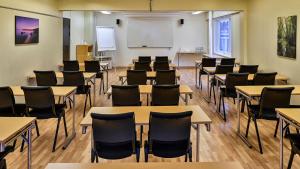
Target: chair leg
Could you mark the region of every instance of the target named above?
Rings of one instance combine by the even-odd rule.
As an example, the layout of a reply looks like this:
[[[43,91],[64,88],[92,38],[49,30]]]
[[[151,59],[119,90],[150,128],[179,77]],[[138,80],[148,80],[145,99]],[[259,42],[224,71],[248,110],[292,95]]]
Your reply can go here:
[[[145,158],[145,162],[148,162],[148,157],[149,151],[149,147],[144,147]],[[145,146],[146,146],[146,145],[145,144]]]
[[[136,148],[136,161],[139,162],[140,158],[140,148]]]
[[[243,100],[242,101],[241,108],[241,112],[244,112],[245,106],[245,102],[247,101]]]
[[[232,98],[234,103],[235,105],[235,98]]]
[[[38,125],[37,120],[35,120],[35,123],[37,135],[38,138],[40,135]]]
[[[291,150],[291,152],[289,160],[287,169],[291,169],[292,164],[293,162],[294,156],[295,154],[293,150]]]
[[[72,104],[70,99],[69,98],[69,104],[71,110],[72,108]]]
[[[20,152],[23,152],[25,142],[22,138],[21,148],[20,146]],[[26,131],[24,134],[25,138],[27,134],[27,133]]]
[[[85,99],[85,103],[84,108],[83,117],[85,117],[86,108],[88,96],[88,94],[87,92]]]
[[[142,147],[142,141],[143,129],[143,125],[141,125],[140,128],[140,147]]]
[[[274,137],[276,138],[279,124],[279,120],[277,120],[276,127],[275,128]]]
[[[248,136],[249,129],[251,120],[251,116],[249,115],[248,114],[248,119],[246,131],[245,137],[247,138]]]
[[[91,163],[94,163],[96,157],[95,156],[94,150],[92,148],[91,151]]]
[[[188,156],[188,152],[185,156],[185,162],[187,162]]]
[[[222,97],[221,93],[219,99],[219,103],[218,112],[222,111],[221,110],[221,101]]]
[[[67,127],[65,113],[63,116],[63,120],[65,133],[65,137],[68,137],[68,134]]]
[[[89,102],[91,108],[92,106],[91,96],[91,92],[90,90],[88,94],[89,96]]]
[[[213,92],[213,93],[215,105],[217,104],[216,101],[215,88],[215,86],[212,86],[213,90],[212,88]]]
[[[201,73],[199,73],[199,82],[200,88],[202,91],[202,84],[201,77]]]
[[[189,153],[188,152],[189,158],[189,162],[192,162],[192,148],[191,146]]]
[[[258,127],[256,119],[253,119],[254,121],[255,126],[256,130],[257,137],[259,146],[260,153],[263,154],[263,152],[260,138],[259,134]]]
[[[99,95],[101,95],[102,83],[102,79],[101,77],[100,82]]]
[[[55,152],[56,145],[58,132],[59,130],[60,122],[61,118],[58,118],[56,130],[53,144],[52,151],[53,152]]]
[[[225,106],[224,97],[222,95],[221,99],[222,98],[223,112],[224,118],[225,123],[226,121],[226,115]]]

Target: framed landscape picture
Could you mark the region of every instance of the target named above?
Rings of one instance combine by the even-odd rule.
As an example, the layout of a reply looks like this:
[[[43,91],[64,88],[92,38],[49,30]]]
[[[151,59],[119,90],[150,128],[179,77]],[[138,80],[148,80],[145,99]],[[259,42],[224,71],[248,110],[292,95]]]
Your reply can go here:
[[[19,16],[15,16],[15,44],[26,44],[39,43],[39,21],[38,19],[25,17]]]
[[[278,17],[278,22],[277,49],[277,55],[280,56],[289,58],[296,59],[296,49],[297,29],[297,16],[290,16],[288,17]]]

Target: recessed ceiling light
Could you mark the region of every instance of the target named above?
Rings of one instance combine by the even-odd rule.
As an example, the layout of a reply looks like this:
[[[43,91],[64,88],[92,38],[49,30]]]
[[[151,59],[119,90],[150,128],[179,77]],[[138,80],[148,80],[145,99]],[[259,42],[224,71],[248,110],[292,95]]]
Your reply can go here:
[[[101,11],[102,14],[111,14],[111,12],[109,11]]]
[[[203,13],[205,11],[196,11],[191,13],[194,15],[195,15]]]

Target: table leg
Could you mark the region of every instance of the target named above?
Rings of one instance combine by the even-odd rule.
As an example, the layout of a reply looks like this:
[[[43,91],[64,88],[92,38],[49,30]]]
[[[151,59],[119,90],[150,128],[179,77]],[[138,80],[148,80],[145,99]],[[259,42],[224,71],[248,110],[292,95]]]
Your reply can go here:
[[[108,70],[108,66],[107,64],[106,71],[106,76],[107,74],[106,79],[106,89],[105,94],[108,90],[108,73],[109,75]]]
[[[283,169],[283,134],[284,132],[283,129],[284,131],[283,126],[283,118],[281,117],[279,117],[279,121],[280,135],[280,169]]]
[[[66,149],[71,142],[75,137],[76,136],[75,121],[75,110],[76,106],[75,102],[76,104],[75,99],[75,93],[73,93],[73,104],[72,117],[73,115],[72,120],[72,134],[68,137],[64,143],[63,148],[64,149]]]
[[[93,99],[93,106],[95,106],[96,100],[96,75],[93,79],[93,84],[94,82],[93,87],[93,96],[94,94]],[[101,87],[101,86],[100,85],[100,87]]]
[[[209,78],[210,80],[210,75],[208,72],[207,77],[207,97],[204,97],[204,98],[209,104],[211,102],[210,89]]]
[[[197,80],[198,76],[198,65],[199,64],[195,63],[195,78],[196,88],[199,88],[198,83],[198,78]]]
[[[196,124],[196,162],[199,162],[200,158],[200,128],[199,124]]]
[[[31,138],[32,132],[31,134],[32,128],[33,127],[29,127],[28,132],[28,136],[27,140],[28,146],[28,164],[27,168],[30,169],[31,169],[31,152],[32,146],[31,142],[32,142]]]

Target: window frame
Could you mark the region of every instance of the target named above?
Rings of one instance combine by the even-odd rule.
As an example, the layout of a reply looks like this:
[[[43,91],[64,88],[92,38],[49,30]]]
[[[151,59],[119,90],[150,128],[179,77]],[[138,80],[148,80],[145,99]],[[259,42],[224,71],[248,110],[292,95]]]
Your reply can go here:
[[[232,57],[232,49],[233,45],[232,30],[232,20],[230,16],[226,17],[216,18],[213,20],[213,53],[217,55],[228,57]],[[229,23],[229,44],[227,45],[231,45],[229,47],[229,52],[224,52],[220,50],[218,48],[220,44],[219,44],[221,37],[220,39],[220,34],[219,27],[220,22],[225,21],[226,19]],[[218,37],[219,39],[217,39]]]

